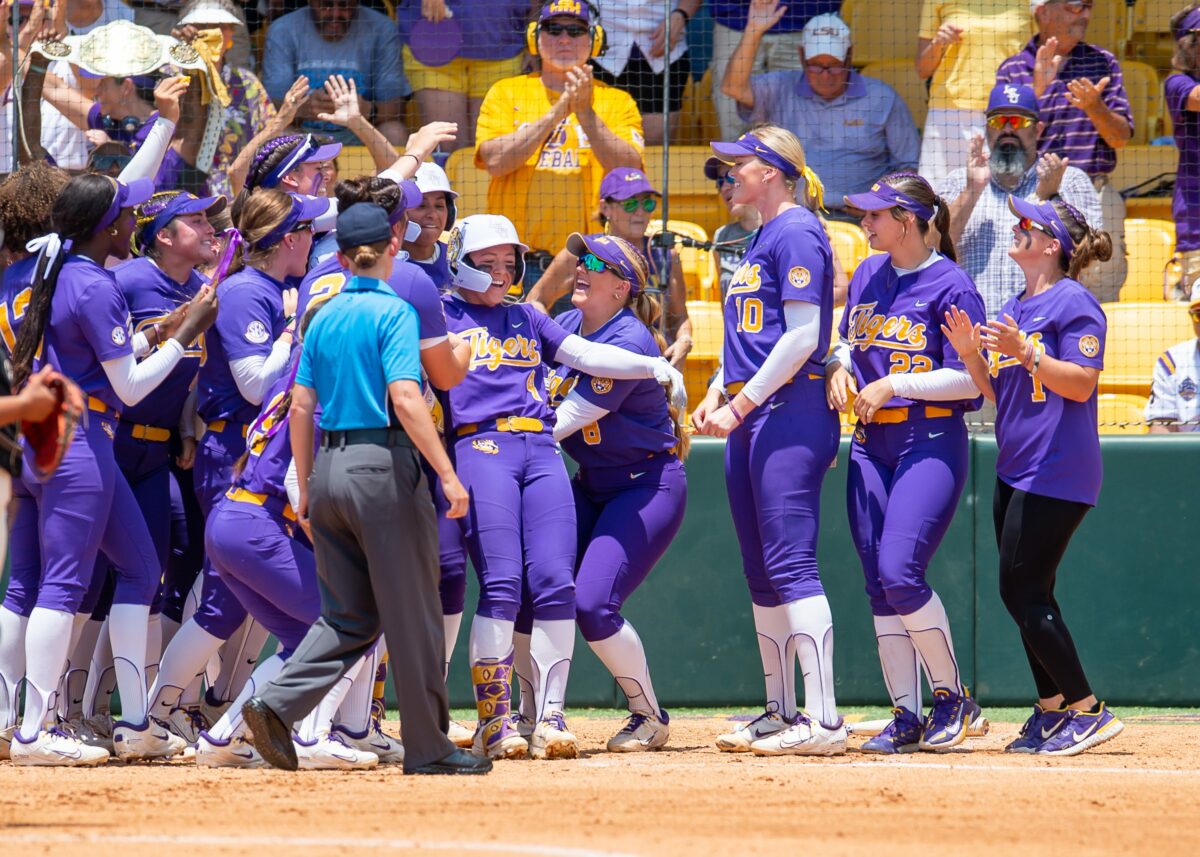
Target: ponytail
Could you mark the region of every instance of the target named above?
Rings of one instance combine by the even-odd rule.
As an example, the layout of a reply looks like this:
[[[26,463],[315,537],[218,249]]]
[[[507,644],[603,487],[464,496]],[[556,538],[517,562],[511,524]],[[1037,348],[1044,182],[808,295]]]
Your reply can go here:
[[[665,353],[667,346],[665,338],[659,328],[658,323],[661,313],[659,302],[647,290],[640,290],[636,295],[632,295],[628,305],[632,312],[646,327],[653,337],[661,353]],[[690,450],[690,437],[684,428],[683,420],[685,416],[671,402],[670,392],[665,392],[668,404],[668,410],[677,442],[673,451],[681,461],[686,459]]]
[[[950,233],[950,222],[949,207],[946,201],[940,196],[936,196],[936,211],[933,225],[939,235],[939,253],[952,261],[957,263],[957,254]]]
[[[1083,215],[1059,196],[1055,196],[1051,201],[1056,213],[1067,229],[1075,246],[1069,259],[1064,252],[1059,265],[1069,278],[1076,279],[1094,261],[1106,262],[1111,259],[1113,251],[1112,239],[1108,232],[1090,227]]]

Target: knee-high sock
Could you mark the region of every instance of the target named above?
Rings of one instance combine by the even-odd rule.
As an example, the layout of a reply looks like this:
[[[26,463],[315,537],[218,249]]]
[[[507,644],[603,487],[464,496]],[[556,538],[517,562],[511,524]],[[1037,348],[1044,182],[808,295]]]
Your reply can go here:
[[[944,688],[961,695],[963,691],[959,669],[956,658],[948,618],[939,596],[934,592],[928,602],[916,611],[900,617],[922,660],[932,689]]]
[[[631,623],[627,619],[617,633],[599,641],[591,641],[589,645],[613,676],[627,697],[630,712],[659,716],[660,711],[652,685],[647,661],[642,641]]]
[[[764,676],[766,693],[765,710],[778,713],[788,720],[794,719],[796,712],[796,703],[794,661],[794,644],[786,606],[764,607],[752,604],[753,613]]]
[[[223,701],[230,700],[236,696],[253,671],[264,646],[269,633],[262,625],[249,618],[239,631],[234,634],[222,649],[222,663],[220,673],[212,689],[212,699]]]
[[[456,645],[457,639],[463,616],[462,612],[453,614],[443,614],[443,618],[445,645],[445,678],[448,678],[448,671]]]
[[[378,666],[386,649],[382,635],[372,650],[366,657],[363,665],[354,678],[339,707],[334,722],[346,730],[359,735],[368,731],[370,727],[374,685]]]
[[[533,683],[536,702],[536,723],[555,714],[561,715],[565,706],[565,696],[575,641],[576,625],[574,620],[542,620],[534,618],[530,644],[530,654],[533,671]]]
[[[157,675],[161,659],[163,638],[162,617],[161,613],[154,613],[149,616],[147,628],[146,669],[147,691],[153,683]]]
[[[469,637],[469,657],[473,663],[483,659],[501,659],[507,657],[513,646],[514,622],[512,621],[476,615],[473,619]]]
[[[26,633],[28,618],[6,608],[0,606],[0,728],[9,728],[16,724],[20,710],[20,683],[25,675]]]
[[[514,662],[513,671],[516,678],[519,692],[518,706],[517,711],[530,722],[536,722],[537,707],[535,701],[536,696],[533,681],[534,668],[531,657],[531,635],[518,632],[513,633]]]
[[[109,633],[112,644],[114,667],[121,696],[121,721],[133,724],[140,724],[146,721],[147,706],[145,662],[149,615],[149,605],[123,604],[114,604],[110,611]]]
[[[227,741],[244,730],[241,712],[242,707],[250,697],[276,677],[282,669],[284,662],[278,655],[272,655],[264,660],[253,673],[238,696],[218,721],[207,731],[210,736],[220,741]]]
[[[87,679],[92,658],[103,623],[91,619],[90,614],[76,614],[73,622],[71,647],[59,695],[57,707],[59,716],[66,721],[82,716]]]
[[[161,630],[161,651],[165,651],[173,638],[181,626],[181,623],[177,623],[172,619],[164,614],[159,614],[159,622]]]
[[[922,713],[920,666],[916,650],[901,616],[874,616],[874,623],[879,654],[884,680],[894,707],[906,709],[920,717]]]
[[[62,674],[70,644],[71,630],[74,617],[71,613],[36,607],[32,610],[26,629],[26,693],[23,719],[19,732],[20,736],[27,741],[33,740],[46,723],[53,709],[55,691]]]
[[[207,661],[219,648],[223,641],[207,632],[193,620],[184,623],[163,655],[158,675],[149,693],[149,714],[164,720],[180,701],[182,691],[201,674]]]
[[[181,628],[188,624],[194,615],[199,605],[203,579],[203,575],[197,575],[191,590],[185,600],[182,615],[182,623],[174,629],[171,635],[171,642]],[[199,704],[204,688],[204,667],[202,667],[196,676],[189,682],[180,695],[177,704],[183,706]],[[164,641],[164,658],[166,650],[169,646],[169,641]]]
[[[368,653],[354,664],[350,668],[328,692],[318,705],[299,723],[297,731],[300,739],[309,744],[330,733],[332,727],[334,715],[352,685],[372,654]]]
[[[101,629],[89,669],[85,689],[83,710],[86,716],[107,715],[110,711],[111,698],[116,686],[116,680],[107,618],[102,623]]]
[[[833,633],[831,612],[827,598],[824,594],[789,602],[785,605],[787,612],[796,654],[799,660],[805,691],[805,711],[809,716],[827,726],[835,726],[838,722],[833,671]]]

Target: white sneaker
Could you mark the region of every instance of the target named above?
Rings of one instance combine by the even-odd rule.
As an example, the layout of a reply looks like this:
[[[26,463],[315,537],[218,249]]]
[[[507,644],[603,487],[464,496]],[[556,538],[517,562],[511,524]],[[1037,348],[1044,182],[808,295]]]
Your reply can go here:
[[[723,752],[749,752],[754,742],[783,731],[793,724],[776,712],[765,711],[761,715],[731,732],[719,735],[716,740],[716,747]]]
[[[166,722],[167,728],[180,737],[190,746],[196,746],[200,732],[212,727],[212,723],[206,721],[199,704],[193,704],[173,708],[170,713]]]
[[[374,754],[378,758],[379,764],[402,764],[404,760],[404,747],[401,741],[383,732],[379,724],[372,721],[370,728],[362,734],[354,733],[340,725],[335,725],[333,731],[341,742],[351,748]]]
[[[755,741],[751,746],[751,751],[757,756],[808,755],[829,756],[845,753],[848,733],[844,722],[841,718],[835,727],[827,727],[811,720],[805,715],[801,715],[795,724],[787,729]]]
[[[198,733],[195,761],[198,766],[217,768],[266,768],[266,764],[254,747],[241,736],[236,736],[225,742],[218,741],[202,730]]]
[[[634,752],[660,750],[669,740],[669,717],[665,711],[661,711],[659,716],[635,712],[630,715],[624,727],[609,740],[606,745],[609,752]]]
[[[184,739],[174,734],[160,721],[149,716],[143,724],[135,725],[120,720],[114,724],[113,739],[117,757],[124,761],[163,759],[182,754],[188,745]]]
[[[13,736],[10,751],[13,764],[21,766],[93,766],[105,764],[111,757],[106,750],[86,744],[80,740],[57,729],[40,731],[32,741],[26,742],[15,732]]]
[[[86,744],[106,750],[111,756],[116,754],[113,739],[113,721],[110,714],[102,713],[93,716],[83,718],[75,727],[77,737]]]
[[[295,741],[295,747],[300,769],[311,770],[336,770],[371,769],[378,765],[379,757],[374,753],[347,746],[340,735],[324,734],[310,745]]]
[[[471,748],[475,734],[473,730],[454,720],[450,720],[447,732],[447,736],[452,743],[461,748]]]
[[[555,714],[540,721],[534,729],[530,741],[530,756],[534,759],[556,759],[577,758],[578,754],[577,738],[567,729],[563,714]]]
[[[6,728],[0,731],[0,760],[6,760],[10,759],[10,746],[18,726],[14,725]]]

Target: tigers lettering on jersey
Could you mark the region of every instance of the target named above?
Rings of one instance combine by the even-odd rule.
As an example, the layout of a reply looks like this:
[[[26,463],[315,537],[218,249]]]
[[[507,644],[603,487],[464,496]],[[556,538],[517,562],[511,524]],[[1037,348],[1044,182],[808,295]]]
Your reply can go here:
[[[851,311],[848,322],[849,342],[852,349],[856,348],[862,351],[875,347],[893,350],[919,352],[924,351],[928,345],[925,323],[915,323],[905,315],[893,316],[876,312],[877,302],[856,305]]]
[[[202,332],[184,351],[184,357],[203,358],[205,353],[204,346],[204,335]],[[134,333],[142,332],[151,327],[166,320],[168,316],[165,314],[160,316],[145,319],[137,323],[134,328]],[[165,344],[165,340],[158,343],[155,347],[156,350]]]
[[[547,394],[547,399],[552,408],[557,408],[576,385],[579,375],[565,374],[559,374],[560,371],[565,373],[571,371],[564,367],[558,365],[548,369],[545,383]]]
[[[522,335],[510,336],[502,340],[489,334],[485,327],[474,327],[462,332],[461,336],[469,341],[471,348],[471,357],[469,372],[481,367],[493,371],[502,366],[510,366],[534,368],[541,364],[540,345],[538,339],[530,339]]]

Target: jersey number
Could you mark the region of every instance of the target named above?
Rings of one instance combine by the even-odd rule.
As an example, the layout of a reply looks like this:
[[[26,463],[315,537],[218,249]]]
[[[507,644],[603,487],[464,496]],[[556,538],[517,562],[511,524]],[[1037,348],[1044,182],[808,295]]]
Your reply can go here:
[[[12,300],[10,308],[0,312],[0,334],[9,353],[11,355],[15,348],[15,334],[13,328],[13,323],[21,320],[26,312],[31,296],[31,288],[26,288],[17,294]]]
[[[890,359],[891,365],[888,374],[926,373],[933,370],[933,363],[930,357],[922,354],[910,355],[904,352],[892,352]]]
[[[738,296],[736,300],[738,319],[737,332],[756,333],[762,331],[763,317],[763,307],[761,299],[750,297],[744,297]]]
[[[591,446],[595,446],[601,444],[601,434],[597,421],[581,428],[583,438],[586,444]]]

